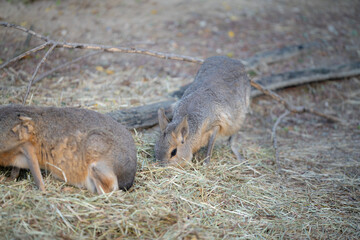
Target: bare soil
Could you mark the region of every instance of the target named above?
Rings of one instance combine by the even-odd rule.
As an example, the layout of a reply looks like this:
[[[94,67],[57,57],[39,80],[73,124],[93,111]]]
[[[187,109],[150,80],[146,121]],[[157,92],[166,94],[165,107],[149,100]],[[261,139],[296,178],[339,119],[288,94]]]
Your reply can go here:
[[[216,55],[225,55],[243,60],[258,52],[295,44],[316,41],[321,43],[321,47],[280,63],[261,66],[257,71],[258,76],[292,70],[333,65],[360,60],[360,2],[356,0],[335,1],[309,0],[204,1],[200,0],[183,1],[149,0],[125,1],[12,1],[0,2],[0,20],[15,23],[49,36],[54,39],[75,42],[134,47],[204,58]],[[343,232],[336,228],[326,228],[305,226],[284,232],[285,238],[358,238],[360,230],[360,77],[353,77],[281,90],[280,94],[295,105],[306,105],[344,119],[350,126],[338,125],[308,114],[287,116],[280,124],[277,131],[280,155],[280,164],[284,172],[281,177],[276,175],[271,138],[271,129],[275,121],[285,109],[265,96],[253,99],[249,115],[239,138],[239,146],[245,158],[257,157],[263,153],[267,156],[263,162],[267,168],[272,169],[274,184],[289,194],[294,191],[301,197],[320,200],[314,206],[311,224],[315,224],[324,208],[333,209],[332,214],[337,214],[354,230]],[[142,55],[102,53],[83,60],[51,75],[33,86],[27,103],[32,105],[79,106],[103,112],[147,104],[167,99],[169,93],[192,81],[199,66],[191,63],[158,59]],[[26,90],[27,82],[44,53],[37,53],[0,71],[0,104],[21,103]],[[27,35],[14,29],[1,28],[0,33],[0,58],[1,62],[42,43],[36,38],[26,41]],[[43,66],[41,72],[49,70],[60,64],[85,54],[85,50],[56,49]],[[146,142],[152,146],[156,138],[157,128],[140,131]],[[222,150],[230,154],[230,149],[225,142],[220,142],[215,148],[214,162],[222,158]],[[263,170],[253,166],[255,170],[251,174],[264,174]],[[141,186],[141,180],[136,180],[135,189],[137,184]],[[143,142],[139,140],[137,144],[140,149]],[[259,216],[273,216],[269,212]],[[152,161],[151,151],[147,158]],[[211,235],[216,239],[222,235]],[[276,239],[282,236],[270,235]],[[255,234],[248,237],[264,236]],[[236,164],[234,160],[227,164]]]

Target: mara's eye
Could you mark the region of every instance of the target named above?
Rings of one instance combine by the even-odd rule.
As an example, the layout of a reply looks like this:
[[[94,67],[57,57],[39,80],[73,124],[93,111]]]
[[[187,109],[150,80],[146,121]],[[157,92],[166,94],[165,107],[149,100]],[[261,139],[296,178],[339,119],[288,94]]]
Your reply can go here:
[[[176,148],[172,150],[171,153],[171,158],[175,156],[177,153],[177,148]]]

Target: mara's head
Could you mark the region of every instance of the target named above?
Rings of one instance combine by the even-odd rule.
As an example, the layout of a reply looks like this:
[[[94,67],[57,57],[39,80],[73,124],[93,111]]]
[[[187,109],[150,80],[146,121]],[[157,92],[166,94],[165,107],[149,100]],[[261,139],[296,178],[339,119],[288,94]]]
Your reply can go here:
[[[31,118],[17,112],[16,109],[10,106],[2,106],[0,109],[0,151],[6,151],[18,145],[19,144],[32,138],[34,134],[34,123]]]
[[[168,164],[176,166],[183,166],[192,159],[192,150],[191,145],[188,138],[189,134],[189,128],[188,123],[187,116],[183,117],[181,120],[176,122],[174,121],[170,123],[169,122],[165,115],[164,109],[160,108],[158,111],[158,116],[160,129],[160,133],[159,138],[155,146],[155,154],[156,160],[163,164]]]

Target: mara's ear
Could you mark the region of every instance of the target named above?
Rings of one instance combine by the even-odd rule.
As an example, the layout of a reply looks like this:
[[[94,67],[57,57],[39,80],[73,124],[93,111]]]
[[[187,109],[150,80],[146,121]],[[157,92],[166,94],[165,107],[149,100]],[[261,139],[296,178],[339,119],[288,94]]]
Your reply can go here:
[[[30,138],[30,133],[31,135],[34,131],[34,123],[30,117],[23,116],[19,116],[20,123],[19,123],[12,128],[12,131],[17,134],[18,134],[19,140],[26,140]]]
[[[188,116],[186,115],[182,120],[181,122],[176,128],[174,132],[177,137],[181,142],[182,143],[184,143],[186,139],[187,138],[189,133]]]
[[[163,108],[159,108],[158,113],[158,119],[161,132],[164,132],[169,122],[169,120],[167,118],[165,114],[165,112]]]

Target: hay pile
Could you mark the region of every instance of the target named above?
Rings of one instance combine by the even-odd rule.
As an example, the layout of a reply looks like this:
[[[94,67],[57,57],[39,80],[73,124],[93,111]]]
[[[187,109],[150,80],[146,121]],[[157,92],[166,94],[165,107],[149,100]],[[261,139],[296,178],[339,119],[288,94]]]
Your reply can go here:
[[[215,146],[211,165],[203,166],[200,162],[204,154],[199,154],[192,165],[183,169],[157,166],[153,161],[153,146],[157,134],[152,130],[133,133],[138,150],[138,170],[134,185],[129,192],[116,191],[107,195],[98,196],[55,180],[50,174],[45,177],[46,193],[37,191],[31,173],[24,171],[18,181],[8,182],[9,169],[2,168],[0,172],[0,237],[7,239],[81,239],[85,238],[108,239],[222,239],[307,239],[360,239],[360,198],[359,159],[360,131],[358,127],[348,130],[321,121],[310,116],[285,120],[278,132],[281,159],[284,172],[282,176],[277,175],[274,160],[274,154],[269,137],[273,119],[267,117],[280,111],[278,107],[268,110],[275,105],[264,98],[253,103],[253,113],[249,118],[242,134],[241,148],[246,161],[239,163],[226,143],[219,143]],[[127,76],[136,76],[128,83],[122,83],[126,78],[118,73],[94,80],[83,78],[70,81],[49,79],[34,86],[31,104],[60,106],[69,105],[86,107],[104,112],[115,109],[119,106],[139,105],[160,100],[170,89],[155,78],[145,78],[138,72]],[[1,82],[1,104],[21,101],[25,88],[23,84]],[[348,104],[343,110],[345,116],[359,116],[355,111],[356,105],[349,103],[336,104],[336,97],[330,100],[322,89],[324,85],[316,85],[312,87],[322,98],[318,101],[335,101],[328,104],[341,109],[341,105]],[[353,97],[348,99],[354,101],[359,98],[359,79],[340,82]],[[165,81],[175,88],[188,80],[179,81],[170,77]],[[132,92],[130,86],[146,81],[149,85]],[[301,98],[313,101],[311,93],[304,87]],[[329,83],[330,90],[339,83]],[[320,135],[327,129],[327,135]],[[294,103],[300,99],[295,96]]]

